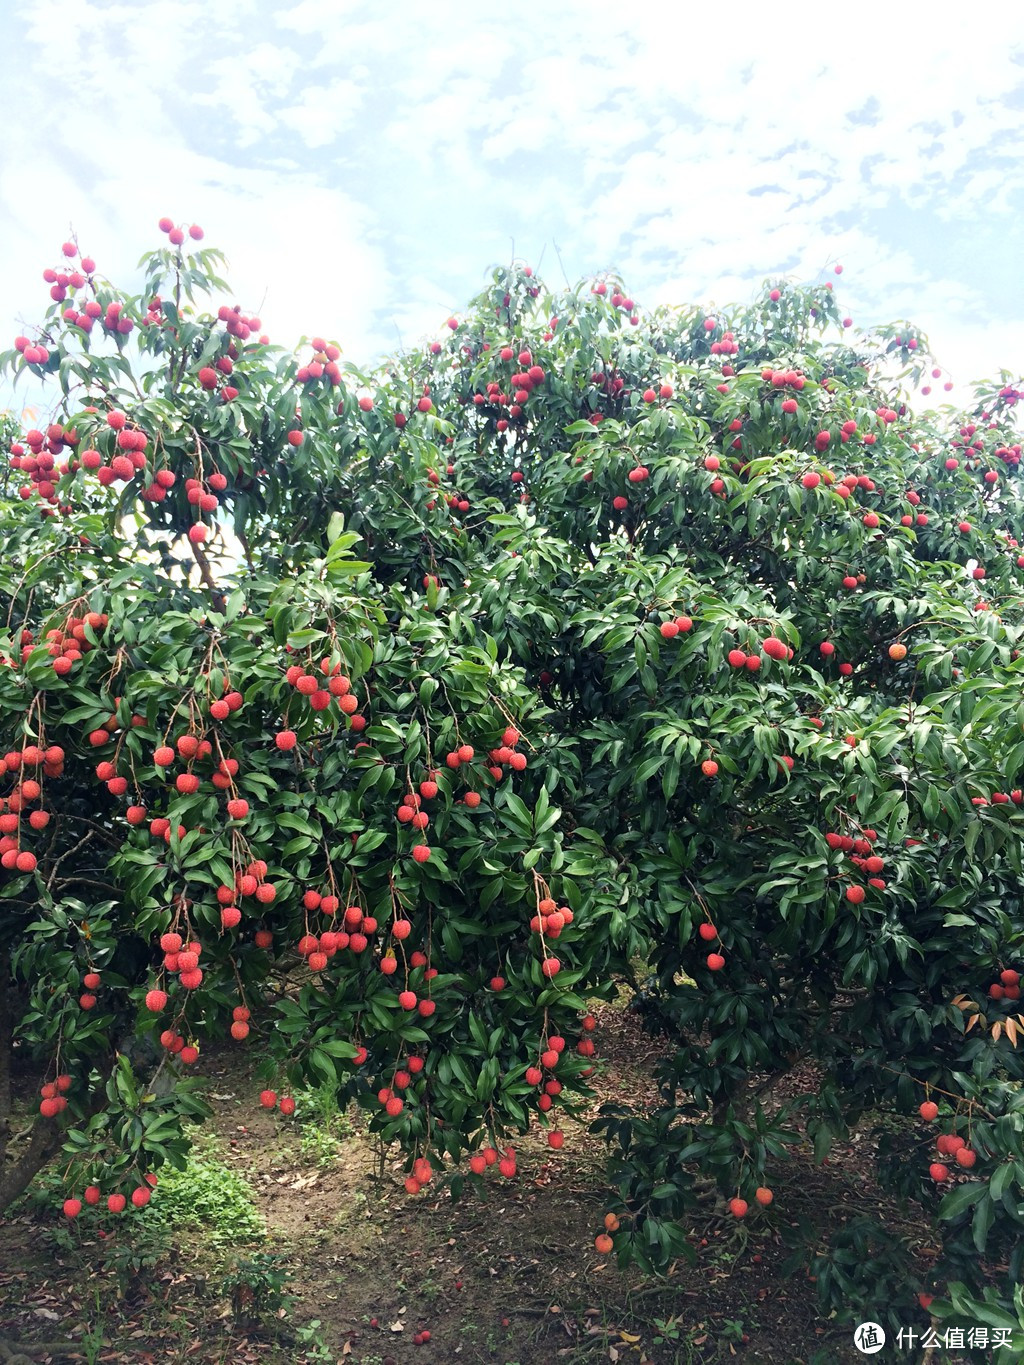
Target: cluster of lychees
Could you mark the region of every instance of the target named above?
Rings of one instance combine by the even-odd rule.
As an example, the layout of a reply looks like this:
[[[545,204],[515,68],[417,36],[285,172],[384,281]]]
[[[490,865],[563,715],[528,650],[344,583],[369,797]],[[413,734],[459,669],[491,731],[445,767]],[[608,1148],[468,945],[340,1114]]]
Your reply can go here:
[[[143,1176],[143,1183],[132,1190],[129,1197],[119,1191],[109,1194],[106,1201],[106,1209],[114,1214],[123,1212],[129,1203],[135,1208],[145,1207],[150,1201],[153,1189],[158,1185],[158,1177],[153,1173],[148,1173]],[[99,1185],[91,1184],[85,1188],[82,1200],[75,1197],[68,1197],[63,1203],[63,1213],[70,1218],[76,1218],[82,1211],[83,1203],[88,1206],[96,1206],[101,1202],[102,1192]]]
[[[830,850],[848,855],[850,862],[860,871],[867,874],[867,885],[877,890],[884,890],[887,882],[879,875],[885,867],[883,858],[874,851],[874,845],[877,839],[877,831],[865,828],[859,837],[831,831],[824,836]],[[856,883],[846,888],[845,897],[850,904],[859,905],[866,899],[865,887]]]
[[[316,973],[325,970],[330,959],[340,952],[349,951],[356,955],[367,952],[379,926],[375,917],[366,915],[360,906],[354,904],[346,907],[339,928],[330,927],[318,933],[311,933],[307,922],[307,930],[299,940],[297,946],[300,955],[305,958],[311,972]],[[337,896],[330,894],[324,895],[313,889],[304,892],[303,903],[308,912],[319,910],[333,926],[340,904]]]
[[[9,751],[0,762],[0,770],[18,776],[10,794],[0,798],[0,863],[5,869],[26,872],[34,870],[36,863],[35,855],[20,846],[21,818],[29,807],[28,823],[32,830],[40,831],[48,825],[51,814],[37,805],[43,797],[42,778],[55,778],[62,775],[64,768],[64,750],[59,746],[44,748],[30,743],[19,750]]]
[[[297,369],[296,380],[303,385],[311,385],[322,378],[326,378],[330,385],[337,386],[341,381],[341,369],[338,363],[341,353],[339,348],[319,337],[314,337],[311,343],[312,357]]]
[[[316,712],[326,711],[336,699],[340,711],[350,718],[350,728],[358,733],[366,728],[366,717],[358,714],[358,699],[352,690],[351,680],[341,672],[341,664],[326,657],[319,662],[319,678],[314,670],[311,660],[307,665],[291,664],[286,671],[286,680],[300,696],[307,698],[310,708]],[[287,749],[294,747],[293,731],[282,731],[277,738],[278,748]]]

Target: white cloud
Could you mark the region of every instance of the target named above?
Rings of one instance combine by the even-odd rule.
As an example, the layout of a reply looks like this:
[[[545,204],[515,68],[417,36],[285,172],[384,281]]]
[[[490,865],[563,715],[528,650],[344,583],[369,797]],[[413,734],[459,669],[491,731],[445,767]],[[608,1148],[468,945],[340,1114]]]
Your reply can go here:
[[[230,279],[239,301],[247,308],[260,308],[261,320],[274,341],[291,348],[301,335],[321,335],[338,341],[348,359],[360,365],[369,358],[352,338],[366,338],[375,307],[391,284],[390,270],[380,248],[371,244],[373,224],[368,212],[347,194],[316,185],[307,178],[253,186],[243,200],[247,217],[258,227],[258,234],[236,241],[229,251]]]
[[[331,145],[340,135],[353,126],[354,117],[364,98],[364,93],[354,81],[335,79],[325,85],[306,88],[296,103],[278,110],[277,117],[280,122],[294,130],[309,149],[315,149]]]
[[[358,0],[302,0],[287,10],[276,10],[272,17],[276,25],[303,35],[320,35],[337,30],[353,12],[358,12],[361,7]]]
[[[46,296],[38,273],[51,262],[69,221],[112,277],[129,278],[140,250],[157,241],[155,218],[188,214],[229,254],[236,297],[261,313],[274,339],[290,345],[300,332],[332,332],[356,363],[396,347],[395,323],[409,346],[481,287],[488,267],[515,249],[561,282],[551,243],[558,242],[569,277],[615,266],[641,302],[744,301],[767,273],[816,278],[837,258],[847,266],[837,294],[858,323],[909,315],[929,333],[943,360],[964,380],[1001,362],[1024,369],[1024,342],[1004,285],[967,246],[974,223],[996,224],[1023,246],[1024,161],[1019,156],[1022,68],[1016,9],[1002,0],[988,6],[984,22],[1000,41],[979,38],[977,13],[960,9],[929,16],[898,6],[766,23],[764,7],[739,2],[727,17],[665,2],[636,13],[593,0],[567,0],[530,19],[467,10],[463,0],[438,0],[429,10],[405,0],[375,12],[354,0],[300,0],[286,9],[250,0],[216,12],[200,1],[37,0],[18,16],[23,90],[45,86],[48,99],[27,106],[12,82],[0,94],[7,135],[0,151],[0,204],[45,203],[53,239],[41,237],[36,213],[0,208],[9,267],[8,316],[38,314]],[[103,79],[55,84],[49,77],[56,42],[63,51],[100,54]],[[894,209],[915,215],[912,234]]]
[[[286,95],[300,66],[299,54],[286,46],[262,42],[249,51],[213,60],[208,64],[208,75],[213,81],[212,87],[196,94],[194,98],[199,105],[207,105],[219,111],[218,123],[221,127],[226,117],[234,123],[239,146],[248,147],[259,141],[259,136],[273,133],[278,121],[269,110],[270,103]]]

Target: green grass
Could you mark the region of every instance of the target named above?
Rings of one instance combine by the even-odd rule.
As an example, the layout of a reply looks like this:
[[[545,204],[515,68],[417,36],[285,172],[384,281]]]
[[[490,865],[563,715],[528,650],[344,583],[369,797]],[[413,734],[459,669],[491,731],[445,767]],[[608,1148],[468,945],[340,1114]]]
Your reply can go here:
[[[215,1246],[228,1246],[263,1240],[266,1235],[265,1223],[258,1212],[249,1184],[220,1159],[218,1142],[212,1135],[204,1133],[196,1137],[184,1168],[180,1171],[165,1165],[160,1171],[158,1184],[144,1215],[145,1221],[172,1229],[185,1226],[198,1228]]]
[[[303,1158],[321,1169],[329,1169],[336,1163],[342,1144],[352,1136],[353,1129],[349,1117],[339,1109],[336,1087],[325,1084],[319,1088],[300,1091],[296,1096],[296,1117],[299,1122],[298,1134],[300,1151]]]
[[[159,1234],[185,1226],[201,1230],[212,1243],[219,1246],[263,1240],[267,1232],[247,1182],[223,1162],[215,1135],[197,1129],[191,1133],[193,1144],[181,1171],[166,1163],[158,1171],[158,1182],[148,1206],[141,1210],[129,1209],[118,1215],[109,1215],[103,1202],[95,1208],[84,1208],[75,1225],[89,1226],[96,1220],[107,1226],[145,1230],[159,1240]],[[18,1203],[50,1218],[58,1211],[66,1192],[62,1173],[54,1166],[40,1173]],[[59,1225],[70,1237],[75,1230],[61,1219]]]

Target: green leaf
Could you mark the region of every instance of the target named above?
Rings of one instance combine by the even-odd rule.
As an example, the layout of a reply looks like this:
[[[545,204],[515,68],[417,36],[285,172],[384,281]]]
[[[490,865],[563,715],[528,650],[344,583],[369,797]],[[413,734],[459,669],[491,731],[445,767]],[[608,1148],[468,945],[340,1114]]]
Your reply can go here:
[[[939,1218],[945,1221],[952,1220],[977,1203],[987,1191],[984,1183],[973,1181],[958,1186],[948,1192],[944,1195],[939,1208]]]

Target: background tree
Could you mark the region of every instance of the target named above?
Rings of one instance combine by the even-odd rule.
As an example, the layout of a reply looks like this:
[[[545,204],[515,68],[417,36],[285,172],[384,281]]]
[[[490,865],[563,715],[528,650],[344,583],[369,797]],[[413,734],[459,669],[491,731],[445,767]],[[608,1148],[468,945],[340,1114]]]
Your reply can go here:
[[[1019,1014],[1022,510],[1011,376],[978,390],[967,412],[910,413],[901,386],[933,369],[925,338],[907,322],[848,340],[829,285],[770,283],[747,310],[640,309],[613,275],[553,296],[526,266],[504,267],[440,339],[364,375],[321,337],[286,354],[236,304],[203,313],[222,261],[167,220],[170,248],[150,255],[141,296],[117,292],[69,242],[45,323],[3,360],[62,387],[54,422],[13,445],[2,592],[10,667],[0,681],[10,780],[3,821],[5,998],[16,1050],[43,1074],[43,1114],[4,1168],[7,1198],[60,1149],[74,1216],[80,1196],[148,1199],[146,1176],[183,1153],[181,1121],[203,1110],[188,1073],[201,1038],[229,1029],[242,1045],[259,1030],[267,1105],[303,1075],[339,1083],[408,1154],[410,1191],[436,1173],[515,1172],[511,1135],[554,1115],[584,1091],[594,1049],[585,1002],[625,981],[664,1042],[661,1108],[603,1115],[619,1199],[597,1241],[655,1269],[688,1252],[687,1213],[715,1189],[734,1217],[772,1219],[771,1171],[802,1132],[821,1156],[866,1115],[881,1119],[879,1175],[933,1218],[944,1245],[932,1287],[901,1283],[890,1311],[950,1280],[979,1288],[995,1266],[1018,1279],[1024,1160]],[[878,1284],[877,1227],[861,1226],[815,1265],[823,1296],[844,1302]],[[775,1104],[772,1087],[800,1061],[814,1064],[814,1092]]]

